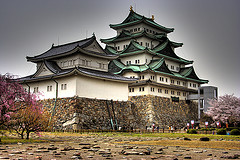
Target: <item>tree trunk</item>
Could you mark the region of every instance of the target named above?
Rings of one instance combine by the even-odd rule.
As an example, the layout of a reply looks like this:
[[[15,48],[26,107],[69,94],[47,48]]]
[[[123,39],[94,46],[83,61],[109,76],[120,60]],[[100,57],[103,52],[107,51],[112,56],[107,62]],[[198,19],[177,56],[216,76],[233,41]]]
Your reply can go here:
[[[26,132],[27,136],[26,139],[29,139],[30,132],[28,131]]]

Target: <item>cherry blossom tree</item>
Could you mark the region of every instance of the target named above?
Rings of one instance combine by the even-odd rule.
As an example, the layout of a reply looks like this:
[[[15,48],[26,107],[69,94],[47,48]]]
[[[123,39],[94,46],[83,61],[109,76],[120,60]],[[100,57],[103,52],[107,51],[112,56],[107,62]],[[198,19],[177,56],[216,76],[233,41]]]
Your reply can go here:
[[[19,84],[17,80],[12,75],[8,74],[4,75],[0,75],[0,125],[1,127],[6,126],[11,129],[13,129],[19,134],[23,137],[24,132],[26,132],[28,140],[30,132],[38,132],[46,128],[47,123],[47,119],[48,119],[44,113],[43,115],[43,110],[40,104],[36,95],[25,91],[21,84]]]
[[[233,95],[227,95],[227,94],[223,96],[220,96],[218,100],[217,99],[213,99],[209,101],[209,103],[211,106],[206,113],[208,115],[212,117],[214,119],[212,120],[219,121],[225,123],[239,123],[240,121],[240,98],[237,97]]]
[[[20,135],[23,140],[24,137],[25,132],[26,134],[26,139],[29,139],[29,136],[31,132],[39,133],[41,131],[45,130],[48,126],[50,114],[46,111],[44,111],[40,104],[34,105],[35,104],[30,104],[23,107],[15,113],[12,114],[11,118],[10,123],[9,123],[11,127],[10,128],[14,130]],[[21,105],[26,105],[24,104],[18,104]]]
[[[23,101],[27,102],[30,100],[28,94],[19,83],[15,80],[14,81],[14,76],[10,75],[11,74],[7,74],[5,75],[0,75],[0,125],[1,127],[5,125],[10,119],[11,114],[15,111],[17,110],[16,103],[16,101]]]

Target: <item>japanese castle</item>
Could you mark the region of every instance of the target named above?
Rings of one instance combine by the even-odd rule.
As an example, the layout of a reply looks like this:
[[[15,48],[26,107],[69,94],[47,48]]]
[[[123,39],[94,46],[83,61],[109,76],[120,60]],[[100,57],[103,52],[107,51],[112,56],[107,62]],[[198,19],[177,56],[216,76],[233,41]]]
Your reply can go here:
[[[117,36],[106,39],[100,39],[101,42],[107,44],[104,50],[97,41],[95,35],[89,38],[74,42],[56,46],[52,45],[50,49],[43,53],[32,57],[27,57],[27,61],[36,63],[37,69],[34,74],[20,79],[24,87],[31,92],[42,92],[42,99],[71,97],[75,96],[82,97],[111,100],[127,101],[130,96],[152,95],[170,98],[174,101],[185,100],[188,95],[198,93],[198,89],[201,84],[208,83],[208,80],[200,79],[195,72],[192,65],[193,61],[187,60],[176,55],[175,48],[182,47],[183,43],[174,42],[168,39],[167,35],[175,30],[174,29],[165,27],[155,22],[154,17],[150,18],[145,17],[133,11],[131,6],[129,14],[125,20],[118,24],[110,24],[110,28],[117,30]]]
[[[158,24],[154,20],[154,16],[151,18],[147,18],[134,12],[131,6],[130,12],[126,19],[122,23],[109,25],[111,28],[117,31],[117,36],[106,39],[101,39],[101,42],[105,43],[106,45],[105,51],[109,54],[118,55],[118,58],[111,61],[109,65],[109,71],[115,74],[130,78],[138,78],[138,81],[129,84],[129,96],[152,95],[172,98],[172,100],[185,100],[189,94],[193,94],[198,92],[198,88],[201,84],[208,83],[208,80],[200,79],[195,72],[192,65],[194,61],[187,60],[176,55],[174,50],[179,47],[182,47],[183,43],[174,42],[168,39],[167,34],[173,32],[174,28],[168,28]]]

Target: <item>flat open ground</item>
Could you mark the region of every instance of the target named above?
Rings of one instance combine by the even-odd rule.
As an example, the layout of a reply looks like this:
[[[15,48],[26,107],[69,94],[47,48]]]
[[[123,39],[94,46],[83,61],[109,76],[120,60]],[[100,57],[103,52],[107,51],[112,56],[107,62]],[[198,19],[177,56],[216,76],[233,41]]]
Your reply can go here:
[[[157,134],[158,133],[150,134],[118,133],[90,133],[86,134],[74,133],[56,133],[44,132],[40,138],[33,134],[32,139],[39,139],[44,140],[40,143],[33,142],[23,142],[11,144],[6,144],[7,140],[3,139],[3,144],[0,145],[0,159],[30,159],[28,160],[37,159],[49,160],[72,159],[90,159],[94,160],[111,159],[120,160],[118,159],[135,160],[167,159],[171,160],[176,159],[192,159],[196,160],[213,159],[217,159],[221,160],[226,159],[240,159],[240,136],[201,135],[194,135],[173,133]],[[202,137],[209,137],[211,141],[203,142],[198,140]],[[192,140],[188,141],[184,140],[184,136]]]

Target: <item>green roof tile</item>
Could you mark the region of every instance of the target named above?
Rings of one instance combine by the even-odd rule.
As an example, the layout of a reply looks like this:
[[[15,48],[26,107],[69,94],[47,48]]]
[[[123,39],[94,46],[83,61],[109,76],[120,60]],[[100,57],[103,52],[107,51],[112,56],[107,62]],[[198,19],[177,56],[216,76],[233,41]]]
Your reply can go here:
[[[122,23],[118,24],[110,24],[110,27],[114,29],[122,28],[128,26],[134,25],[135,24],[142,23],[142,22],[150,25],[163,31],[168,33],[173,32],[174,28],[168,28],[158,24],[159,23],[154,22],[151,18],[147,18],[133,11],[130,11],[129,15],[127,17]]]

